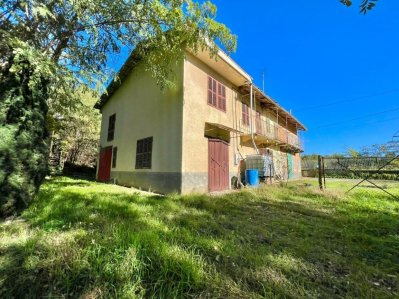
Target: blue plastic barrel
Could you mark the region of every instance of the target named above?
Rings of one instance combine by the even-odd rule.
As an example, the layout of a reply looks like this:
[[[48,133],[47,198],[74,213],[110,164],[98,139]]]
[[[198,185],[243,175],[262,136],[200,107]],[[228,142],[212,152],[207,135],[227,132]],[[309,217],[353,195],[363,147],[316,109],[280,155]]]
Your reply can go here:
[[[248,185],[252,187],[258,187],[259,185],[259,173],[257,169],[247,169],[246,172],[246,180]]]

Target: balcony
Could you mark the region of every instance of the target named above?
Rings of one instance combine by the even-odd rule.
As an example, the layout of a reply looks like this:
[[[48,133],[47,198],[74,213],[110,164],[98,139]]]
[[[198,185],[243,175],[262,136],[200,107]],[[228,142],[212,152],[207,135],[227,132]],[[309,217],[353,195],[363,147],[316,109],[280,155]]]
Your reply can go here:
[[[257,145],[266,145],[264,146],[276,145],[286,149],[286,150],[294,152],[302,152],[303,150],[299,137],[282,126],[270,121],[257,118],[255,118],[254,123],[254,138]],[[241,141],[247,142],[251,140],[250,131],[250,125],[245,121],[241,120],[240,123]]]

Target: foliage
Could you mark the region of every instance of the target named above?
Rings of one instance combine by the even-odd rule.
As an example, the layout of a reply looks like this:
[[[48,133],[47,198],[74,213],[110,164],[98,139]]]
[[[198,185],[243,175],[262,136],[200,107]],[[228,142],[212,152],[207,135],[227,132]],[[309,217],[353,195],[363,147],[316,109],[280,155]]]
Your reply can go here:
[[[398,274],[399,270],[397,229],[399,222],[397,215],[399,203],[371,188],[361,188],[347,196],[340,190],[347,190],[349,185],[342,181],[330,186],[328,192],[320,192],[316,186],[306,187],[303,182],[291,183],[288,187],[268,186],[266,190],[240,192],[221,196],[194,195],[188,196],[171,195],[164,197],[143,193],[133,189],[64,178],[59,178],[46,182],[34,203],[18,220],[0,224],[0,297],[123,298],[385,298],[399,296]],[[390,191],[399,194],[397,185],[389,184]]]
[[[352,148],[348,148],[346,152],[346,156],[349,157],[350,157],[354,158],[359,157],[361,156],[359,152],[356,150]]]
[[[93,86],[101,86],[106,82],[111,70],[106,68],[109,55],[119,53],[123,47],[138,48],[148,60],[147,67],[162,85],[167,84],[170,65],[182,51],[182,47],[189,47],[194,49],[209,48],[215,53],[217,39],[229,51],[235,50],[235,38],[225,26],[215,21],[216,7],[209,1],[199,4],[189,0],[144,1],[128,0],[84,0],[70,1],[52,0],[36,1],[2,0],[0,12],[0,29],[11,33],[11,37],[25,43],[34,49],[44,53],[54,65],[52,96],[58,95],[57,100],[67,100],[71,94],[70,85],[78,82]],[[147,50],[158,49],[155,53]]]
[[[361,150],[361,155],[367,157],[371,157],[369,156],[376,157],[393,157],[398,154],[399,154],[399,142],[397,141],[386,142],[388,143],[378,144],[374,144],[370,146],[363,147]]]
[[[360,5],[360,12],[364,14],[365,14],[370,10],[372,10],[375,6],[378,0],[362,0],[361,4]],[[350,0],[340,0],[340,2],[347,6],[351,6],[352,5],[352,1]]]
[[[80,91],[76,91],[80,100],[75,109],[71,110],[69,114],[65,115],[56,114],[51,116],[53,120],[52,133],[52,137],[54,146],[58,146],[62,154],[62,162],[67,162],[74,165],[96,166],[96,157],[98,150],[98,143],[100,131],[100,123],[101,119],[99,111],[93,108],[93,106],[97,100],[96,96],[86,92]]]
[[[47,82],[48,78],[44,77],[36,65],[32,65],[27,57],[28,53],[13,52],[7,45],[2,44],[2,53],[7,55],[12,64],[3,65],[0,74],[0,188],[0,217],[15,213],[26,207],[30,202],[32,195],[36,193],[46,174],[47,166],[45,162],[48,156],[48,133],[44,114],[47,110]]]

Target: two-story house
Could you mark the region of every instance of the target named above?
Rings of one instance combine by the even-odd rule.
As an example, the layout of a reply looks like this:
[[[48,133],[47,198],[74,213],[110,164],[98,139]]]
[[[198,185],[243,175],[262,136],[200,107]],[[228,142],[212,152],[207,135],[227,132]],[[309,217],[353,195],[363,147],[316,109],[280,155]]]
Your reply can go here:
[[[224,52],[220,51],[216,60],[210,57],[207,52],[193,53],[187,51],[175,68],[175,87],[162,91],[136,55],[132,54],[119,73],[120,80],[112,82],[96,107],[101,110],[102,118],[97,178],[100,182],[112,180],[119,184],[144,188],[162,193],[177,192],[182,193],[216,191],[230,189],[232,178],[240,176],[240,163],[246,156],[261,153],[271,155],[273,162],[273,176],[282,179],[296,178],[301,176],[300,152],[302,151],[297,130],[305,130],[304,126],[294,117],[252,83],[252,78]]]

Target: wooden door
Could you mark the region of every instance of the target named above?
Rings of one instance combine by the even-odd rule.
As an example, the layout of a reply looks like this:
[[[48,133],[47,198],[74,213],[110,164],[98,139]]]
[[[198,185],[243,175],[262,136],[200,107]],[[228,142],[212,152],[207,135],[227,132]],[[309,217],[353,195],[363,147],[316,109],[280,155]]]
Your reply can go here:
[[[288,179],[291,179],[293,176],[293,165],[292,156],[289,152],[287,155],[288,165]]]
[[[112,155],[112,146],[110,147],[106,147],[101,149],[100,153],[99,166],[97,177],[98,182],[99,181],[106,181],[110,180],[111,167]]]
[[[208,144],[208,184],[210,192],[215,191],[220,191],[225,190],[229,188],[229,163],[228,144],[222,140],[214,139],[209,139]]]

